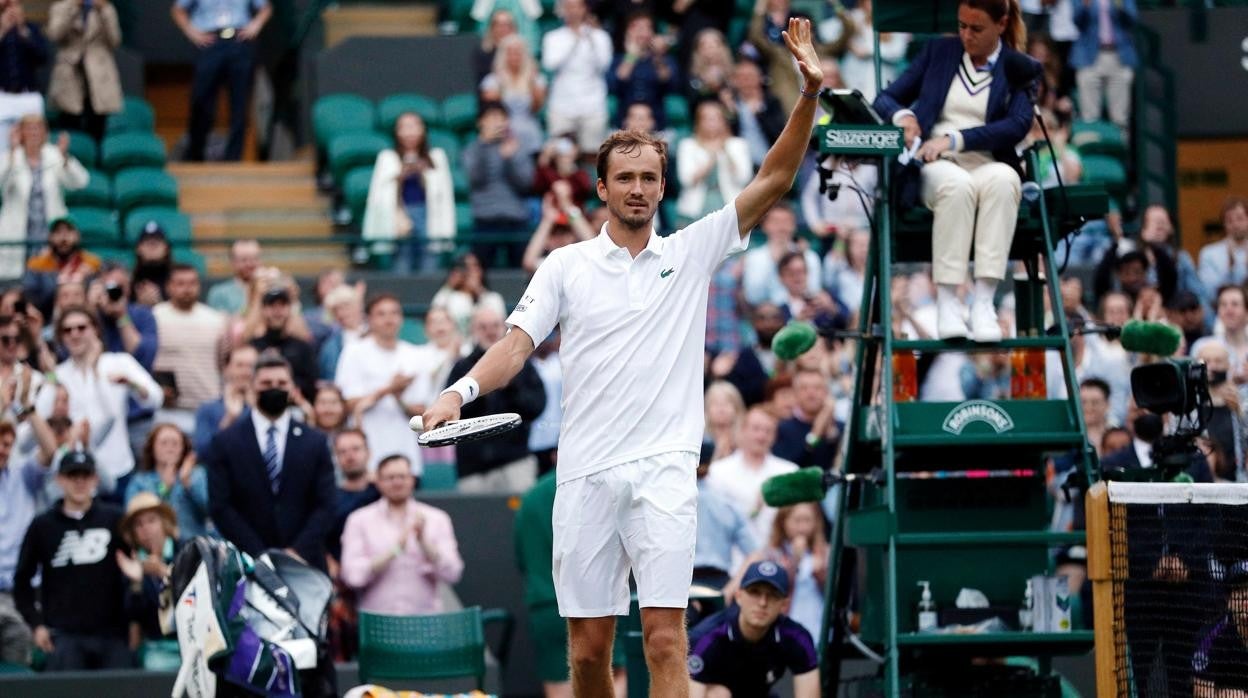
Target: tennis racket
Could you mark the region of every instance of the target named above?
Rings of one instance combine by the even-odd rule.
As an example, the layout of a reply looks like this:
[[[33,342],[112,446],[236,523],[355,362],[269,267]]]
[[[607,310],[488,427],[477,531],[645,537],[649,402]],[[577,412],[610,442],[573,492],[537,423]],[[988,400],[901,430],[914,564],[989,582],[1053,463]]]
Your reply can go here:
[[[446,422],[436,428],[427,431],[423,430],[423,418],[419,415],[412,417],[409,423],[409,428],[418,433],[417,441],[420,446],[431,448],[487,438],[512,430],[521,424],[521,417],[515,413],[500,413],[497,414]]]

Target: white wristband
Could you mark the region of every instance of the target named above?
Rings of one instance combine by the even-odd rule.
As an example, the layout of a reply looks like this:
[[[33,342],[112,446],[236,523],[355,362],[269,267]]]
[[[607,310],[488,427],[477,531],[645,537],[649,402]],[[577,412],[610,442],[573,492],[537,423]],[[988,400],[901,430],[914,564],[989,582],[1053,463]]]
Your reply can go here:
[[[468,376],[464,376],[440,393],[440,395],[452,392],[459,394],[462,400],[462,405],[466,405],[470,403],[480,395],[480,390],[479,383],[474,379]]]

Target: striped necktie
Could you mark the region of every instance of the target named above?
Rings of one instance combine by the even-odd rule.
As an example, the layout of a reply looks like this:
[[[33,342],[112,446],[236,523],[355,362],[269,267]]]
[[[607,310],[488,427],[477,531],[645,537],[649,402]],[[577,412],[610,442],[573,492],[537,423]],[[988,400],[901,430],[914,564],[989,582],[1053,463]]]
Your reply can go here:
[[[271,424],[267,431],[267,440],[263,458],[267,474],[270,481],[272,493],[277,494],[280,484],[280,478],[282,466],[279,460],[276,441],[277,426]]]

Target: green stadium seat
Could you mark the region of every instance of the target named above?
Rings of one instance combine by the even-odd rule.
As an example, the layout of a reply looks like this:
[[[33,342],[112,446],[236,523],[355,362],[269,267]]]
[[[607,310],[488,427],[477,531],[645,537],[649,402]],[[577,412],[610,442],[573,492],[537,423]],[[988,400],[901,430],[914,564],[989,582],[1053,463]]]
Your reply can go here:
[[[103,262],[118,265],[128,269],[133,269],[135,260],[135,256],[132,248],[125,246],[124,243],[118,242],[117,244],[105,245],[83,246],[88,250],[100,257]]]
[[[736,17],[730,20],[728,31],[726,38],[730,46],[740,46],[745,40],[748,32],[749,14],[744,17]],[[913,42],[917,44],[922,42]]]
[[[100,165],[105,171],[114,173],[124,168],[143,167],[162,168],[166,162],[166,153],[163,141],[151,133],[119,133],[105,137],[100,150]]]
[[[327,152],[327,160],[335,181],[341,184],[348,172],[357,167],[374,165],[379,152],[391,147],[391,141],[377,132],[350,132],[336,135],[331,139]]]
[[[189,247],[180,247],[174,246],[172,253],[174,263],[188,264],[194,267],[198,272],[201,279],[207,278],[207,269],[205,257],[195,250]]]
[[[428,129],[437,128],[441,122],[441,105],[434,99],[423,95],[406,93],[391,95],[379,101],[377,112],[377,129],[388,135],[393,132],[394,124],[400,115],[407,112],[413,112],[419,115],[424,121]]]
[[[470,186],[465,169],[452,163],[451,171],[455,198],[460,201],[466,201],[470,193]]]
[[[134,168],[119,172],[114,179],[114,205],[124,217],[132,209],[142,206],[163,206],[176,209],[178,201],[177,181],[165,171],[152,168]]]
[[[459,133],[472,130],[475,126],[478,109],[477,96],[473,93],[462,93],[447,97],[442,104],[442,125],[446,128]]]
[[[440,148],[444,150],[449,161],[453,169],[457,169],[459,156],[461,149],[461,144],[459,139],[453,132],[443,129],[431,129],[428,134],[427,138],[430,148]]]
[[[345,204],[351,212],[353,221],[358,225],[362,223],[364,211],[366,206],[369,187],[371,182],[373,166],[371,165],[358,167],[347,173],[341,184],[342,192]]]
[[[312,124],[318,147],[324,151],[335,134],[351,132],[372,132],[376,119],[375,110],[372,102],[358,95],[341,93],[323,96],[318,99],[312,108]]]
[[[456,206],[457,244],[461,245],[470,241],[475,228],[471,205],[466,202],[457,202]]]
[[[691,116],[688,99],[682,95],[668,94],[664,99],[664,108],[666,115],[668,126],[673,128],[680,127],[689,126],[691,122]]]
[[[145,225],[150,221],[158,222],[172,246],[187,246],[192,242],[193,236],[191,221],[187,215],[174,208],[162,206],[142,206],[130,210],[126,216],[123,229],[125,240],[131,243],[136,242]]]
[[[124,99],[122,111],[109,116],[106,127],[106,134],[133,133],[150,133],[154,131],[155,123],[155,117],[153,108],[144,98],[129,96]]]
[[[419,489],[423,492],[428,491],[454,491],[458,483],[457,470],[455,463],[424,461],[423,466],[423,471],[420,477],[420,485]]]
[[[481,609],[475,606],[452,612],[417,616],[399,616],[375,614],[361,611],[359,615],[359,650],[358,657],[359,679],[362,683],[384,683],[396,680],[423,680],[472,676],[480,689],[486,672],[484,628]]]
[[[427,343],[427,338],[425,332],[423,319],[419,317],[405,317],[401,326],[399,333],[399,338],[403,340],[414,344],[421,345]]]
[[[118,244],[119,240],[117,222],[111,210],[105,207],[74,207],[69,209],[69,214],[77,226],[81,234],[83,246]]]
[[[1082,158],[1084,183],[1104,183],[1108,188],[1121,187],[1125,186],[1127,180],[1125,169],[1120,161],[1112,157],[1101,155],[1087,155]]]
[[[1102,121],[1095,122],[1077,122],[1072,125],[1070,143],[1078,148],[1081,155],[1104,155],[1122,159],[1127,154],[1127,147],[1122,130],[1112,122]]]
[[[463,32],[467,30],[476,23],[470,13],[475,0],[446,0],[444,4],[447,8],[447,14],[448,18],[461,24],[460,31]]]
[[[66,205],[72,207],[87,207],[110,208],[113,202],[111,178],[103,171],[88,169],[89,177],[87,184],[84,188],[73,190],[65,190],[64,197]]]
[[[69,134],[69,154],[89,169],[97,166],[99,155],[99,146],[91,135],[81,131],[69,130],[63,132]],[[61,132],[57,132],[50,135],[49,142],[57,144]]]
[[[610,124],[615,124],[620,115],[619,111],[625,105],[621,105],[617,96],[611,93],[607,98],[607,103],[608,119]],[[559,134],[550,134],[554,136]],[[543,117],[544,122],[545,117]]]

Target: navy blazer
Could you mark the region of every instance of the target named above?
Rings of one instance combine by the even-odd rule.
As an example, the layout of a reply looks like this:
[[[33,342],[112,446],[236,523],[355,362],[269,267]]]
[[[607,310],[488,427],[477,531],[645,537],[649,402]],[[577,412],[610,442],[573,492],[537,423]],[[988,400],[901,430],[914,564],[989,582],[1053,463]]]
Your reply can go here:
[[[1033,80],[1021,80],[1012,85],[1007,78],[1006,66],[1011,63],[1022,66],[1022,71],[1038,77],[1039,65],[1028,56],[1003,45],[1001,53],[993,67],[985,125],[961,131],[965,151],[990,151],[996,160],[1020,170],[1020,159],[1015,147],[1028,135],[1034,116],[1034,106],[1030,91]],[[913,111],[921,129],[922,139],[927,140],[940,117],[951,84],[956,77],[965,50],[957,37],[942,37],[928,41],[904,73],[877,96],[873,106],[883,118],[890,121],[897,111],[907,107]]]
[[[222,536],[246,553],[256,556],[271,548],[293,548],[309,565],[325,571],[325,539],[334,524],[335,487],[334,470],[326,437],[320,432],[302,423],[292,420],[288,429],[279,492],[272,493],[252,420],[249,416],[238,420],[214,437],[207,461],[210,508],[212,518]]]

